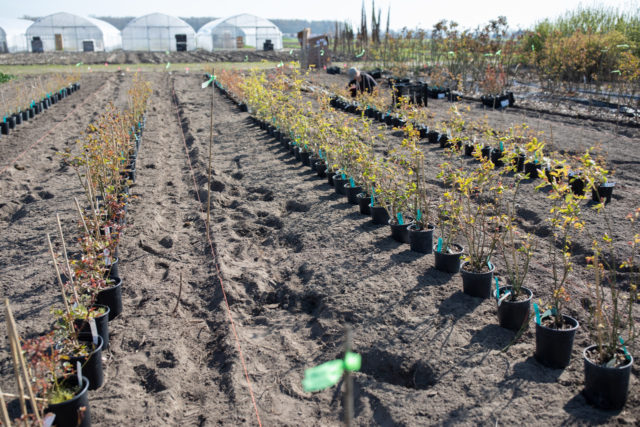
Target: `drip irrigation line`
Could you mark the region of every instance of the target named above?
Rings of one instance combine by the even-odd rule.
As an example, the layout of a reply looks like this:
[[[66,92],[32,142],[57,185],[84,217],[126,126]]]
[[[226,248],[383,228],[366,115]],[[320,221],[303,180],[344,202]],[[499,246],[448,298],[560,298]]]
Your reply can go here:
[[[108,81],[107,79],[98,89],[90,95],[79,105],[71,111],[60,121],[56,125],[51,128],[37,140],[29,146],[23,151],[15,158],[8,163],[0,172],[0,177],[13,165],[28,152],[37,145],[41,142],[52,132],[59,126],[63,123],[75,112],[81,107],[104,87]]]
[[[249,390],[258,424],[260,427],[262,426],[260,417],[254,393],[246,365],[244,356],[235,324],[232,315],[228,301],[216,253],[210,233],[210,225],[207,223],[206,230],[207,237],[217,276],[223,296],[227,312],[230,325],[234,336],[240,359]],[[173,79],[171,79],[171,88],[172,100],[181,133],[186,156],[194,186],[194,190],[199,202],[201,212],[204,216],[205,212],[202,207],[202,202],[199,194],[194,171],[188,149],[180,115]]]

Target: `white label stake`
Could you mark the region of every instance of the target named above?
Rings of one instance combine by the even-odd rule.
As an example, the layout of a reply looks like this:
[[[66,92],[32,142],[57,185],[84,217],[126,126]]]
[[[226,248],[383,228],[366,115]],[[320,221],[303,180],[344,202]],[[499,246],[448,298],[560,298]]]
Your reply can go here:
[[[91,332],[93,344],[96,345],[98,344],[98,335],[96,323],[94,318],[90,318],[92,319],[89,319],[89,324]]]

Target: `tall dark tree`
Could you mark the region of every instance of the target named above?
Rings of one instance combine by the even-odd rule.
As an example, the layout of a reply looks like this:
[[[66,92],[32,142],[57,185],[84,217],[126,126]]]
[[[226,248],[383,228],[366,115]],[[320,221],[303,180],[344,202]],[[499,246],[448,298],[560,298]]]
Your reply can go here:
[[[361,23],[358,35],[360,41],[363,48],[368,46],[368,30],[367,23],[366,10],[364,0],[362,2]]]
[[[372,0],[372,7],[371,30],[371,40],[374,45],[380,45],[380,33],[381,29],[380,22],[380,18],[381,12],[379,8],[378,15],[376,20],[375,5],[375,0]]]

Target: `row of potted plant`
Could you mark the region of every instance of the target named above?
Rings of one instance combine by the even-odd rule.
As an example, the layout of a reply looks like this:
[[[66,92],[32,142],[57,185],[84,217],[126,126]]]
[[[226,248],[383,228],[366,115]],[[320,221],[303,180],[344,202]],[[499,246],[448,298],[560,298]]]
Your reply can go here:
[[[3,85],[2,100],[5,110],[0,123],[0,134],[8,135],[12,129],[35,116],[80,89],[79,74],[73,74],[67,75],[58,74],[48,77],[40,77],[27,80],[20,80]]]
[[[419,132],[410,121],[405,127],[405,137],[400,147],[387,151],[384,159],[372,155],[374,144],[368,144],[370,121],[362,121],[357,132],[353,132],[355,123],[333,118],[327,112],[327,96],[318,100],[323,117],[300,103],[301,95],[295,93],[292,75],[269,80],[255,74],[245,79],[244,92],[249,108],[262,127],[278,138],[295,153],[313,149],[308,157],[317,159],[313,167],[318,171],[324,167],[337,192],[344,193],[353,203],[351,188],[372,189],[370,193],[363,192],[361,199],[370,200],[368,208],[373,213],[380,204],[392,229],[392,237],[407,243],[410,227],[430,231],[432,221],[438,224],[441,236],[434,248],[437,267],[453,272],[461,271],[465,293],[486,298],[493,295],[498,303],[498,316],[501,325],[517,331],[527,326],[531,317],[532,292],[524,286],[536,245],[536,238],[520,230],[515,208],[521,183],[530,176],[521,170],[520,151],[505,149],[505,142],[524,143],[521,138],[499,140],[501,168],[477,146],[470,153],[479,160],[479,166],[472,168],[459,167],[453,163],[462,159],[462,137],[450,131],[452,143],[447,145],[448,162],[444,162],[440,176],[446,189],[435,210],[437,220],[429,220],[429,194],[422,190],[421,165],[424,155],[418,147]],[[580,214],[580,203],[585,197],[572,191],[571,170],[566,162],[558,162],[550,171],[539,176],[553,207],[549,220],[554,232],[548,246],[552,272],[551,288],[544,293],[551,295],[544,311],[536,305],[536,356],[542,363],[555,367],[564,367],[568,363],[577,322],[564,314],[564,306],[570,296],[566,284],[573,267],[570,250],[575,232],[584,228],[584,221]],[[592,161],[588,153],[582,158],[588,186],[593,186],[598,175],[606,171]],[[624,405],[624,399],[608,401],[600,394],[595,398],[591,379],[586,378],[586,395],[602,407]],[[547,343],[543,338],[567,333],[570,338],[565,346],[564,357],[556,353],[560,346]],[[501,254],[507,284],[495,283],[495,266],[490,259]],[[615,300],[612,305],[603,305],[589,312],[590,318],[608,315],[612,307],[620,307],[617,293],[609,293]],[[542,146],[534,137],[525,143],[526,152],[539,159]],[[625,295],[626,306],[630,311],[638,296],[634,281]],[[626,331],[629,335],[623,342],[633,341],[633,316],[628,314]],[[460,267],[461,245],[455,246],[457,236],[463,237],[465,244],[465,263]],[[303,133],[291,123],[305,123],[316,127]],[[625,370],[628,364],[622,363],[613,371]],[[514,175],[514,179],[507,186],[507,175]],[[593,360],[585,352],[585,363]],[[604,344],[597,340],[598,353]],[[598,203],[598,209],[605,210],[604,203]],[[596,292],[604,293],[600,285]],[[630,265],[636,265],[632,256]]]
[[[129,107],[122,111],[109,104],[104,112],[89,126],[80,140],[80,154],[62,153],[66,162],[74,168],[85,193],[85,203],[74,200],[77,213],[77,245],[80,249],[78,256],[70,256],[58,216],[58,238],[55,242],[47,235],[48,242],[63,302],[63,309],[53,309],[56,324],[51,332],[31,340],[15,340],[23,347],[18,351],[26,362],[22,374],[16,374],[16,381],[19,386],[22,415],[18,423],[55,417],[48,425],[69,426],[90,426],[91,420],[87,391],[99,388],[103,385],[102,354],[109,346],[109,322],[122,313],[122,281],[119,270],[118,248],[126,222],[126,213],[129,200],[129,189],[135,181],[135,165],[145,121],[144,111],[151,92],[149,83],[136,75],[129,91]],[[27,399],[21,385],[26,380],[31,386],[36,400],[35,411],[32,398]],[[29,411],[22,405],[25,399],[31,402]]]

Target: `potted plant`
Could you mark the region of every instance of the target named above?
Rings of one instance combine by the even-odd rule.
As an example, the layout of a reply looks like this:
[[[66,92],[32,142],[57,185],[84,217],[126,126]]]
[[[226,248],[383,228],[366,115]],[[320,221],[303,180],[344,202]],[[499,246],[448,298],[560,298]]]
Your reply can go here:
[[[443,182],[447,190],[442,195],[436,209],[437,215],[437,228],[440,232],[440,236],[433,248],[434,256],[435,268],[441,271],[452,273],[457,273],[460,269],[460,262],[463,251],[463,246],[455,242],[460,230],[459,220],[461,207],[460,198],[460,194],[454,190],[455,178],[458,172],[456,168],[449,162],[445,162],[440,165],[440,171],[438,176]]]
[[[551,187],[547,197],[551,204],[550,216],[546,219],[552,229],[547,243],[548,253],[548,263],[551,267],[552,276],[549,292],[551,298],[543,313],[535,303],[536,317],[536,341],[535,358],[545,366],[556,368],[564,368],[570,363],[574,337],[579,324],[577,320],[567,315],[564,310],[566,304],[570,299],[570,293],[567,289],[567,278],[573,267],[571,249],[574,238],[585,226],[580,213],[580,202],[582,198],[573,194],[568,183],[569,168],[565,164],[561,169],[557,169],[554,174],[558,179],[548,180],[545,174],[541,177],[545,181],[536,188]]]
[[[591,289],[591,299],[587,305],[589,313],[588,329],[592,344],[583,350],[585,382],[584,395],[589,402],[602,409],[609,410],[621,409],[626,402],[633,359],[628,349],[636,337],[633,313],[634,306],[638,301],[638,290],[637,251],[640,244],[640,233],[638,229],[639,209],[626,217],[630,220],[632,239],[629,246],[629,255],[620,263],[612,237],[610,220],[605,211],[605,220],[608,230],[602,237],[592,239],[593,257],[587,259],[594,271],[594,280]],[[628,292],[621,289],[617,270],[619,266],[630,270]]]
[[[523,286],[527,277],[531,260],[536,248],[536,238],[529,233],[524,233],[517,228],[517,213],[516,209],[519,204],[519,191],[524,175],[516,173],[513,185],[501,188],[502,193],[499,222],[500,231],[498,247],[502,255],[503,268],[507,281],[506,285],[500,286],[496,277],[496,288],[495,293],[498,309],[499,326],[512,330],[518,331],[527,326],[529,321],[532,295],[531,290]],[[507,164],[511,170],[517,170],[518,165],[512,161],[518,154],[511,151],[505,158]]]
[[[393,239],[401,243],[409,243],[409,235],[407,227],[411,222],[408,206],[409,197],[413,188],[413,184],[409,177],[409,172],[406,166],[406,162],[403,156],[392,150],[389,157],[385,159],[381,165],[380,171],[377,177],[375,189],[375,199],[379,201],[386,211],[388,216],[388,224],[391,230],[391,235]]]
[[[593,148],[587,150],[581,159],[584,173],[584,179],[587,189],[591,189],[592,200],[597,203],[603,203],[608,204],[611,200],[615,183],[608,179],[610,174],[608,170],[605,167],[604,159],[600,156],[592,156],[591,152]]]
[[[456,176],[454,189],[460,196],[460,210],[458,211],[460,228],[460,233],[465,237],[467,255],[461,267],[461,271],[464,293],[474,297],[489,298],[491,294],[493,275],[495,268],[490,260],[495,250],[500,236],[498,220],[495,214],[501,194],[498,184],[498,175],[494,168],[493,163],[489,160],[479,157],[480,165],[474,169],[461,170]]]

